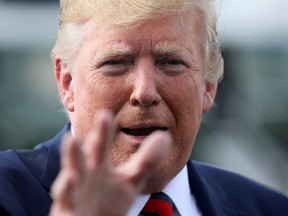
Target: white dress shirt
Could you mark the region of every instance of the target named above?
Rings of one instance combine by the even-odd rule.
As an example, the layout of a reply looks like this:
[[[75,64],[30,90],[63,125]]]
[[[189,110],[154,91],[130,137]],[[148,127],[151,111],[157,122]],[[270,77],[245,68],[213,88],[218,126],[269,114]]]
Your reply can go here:
[[[198,208],[197,207],[196,202],[191,192],[189,183],[187,166],[185,166],[178,175],[169,182],[169,184],[161,191],[163,192],[169,196],[173,201],[177,209],[174,213],[175,216],[179,215],[184,216],[201,216],[201,214]],[[136,199],[133,204],[130,208],[128,212],[127,216],[138,216],[141,211],[150,197],[150,194],[146,194],[144,195],[139,195]]]

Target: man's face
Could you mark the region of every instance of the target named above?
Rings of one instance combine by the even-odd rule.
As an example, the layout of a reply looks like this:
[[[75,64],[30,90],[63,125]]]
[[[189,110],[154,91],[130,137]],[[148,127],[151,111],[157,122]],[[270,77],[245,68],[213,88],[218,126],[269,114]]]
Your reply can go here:
[[[180,15],[158,20],[147,21],[135,28],[124,28],[100,24],[93,19],[86,23],[86,37],[72,65],[62,69],[63,73],[68,71],[65,86],[58,82],[63,103],[68,111],[76,135],[86,136],[88,132],[94,128],[95,116],[99,110],[106,109],[114,113],[118,127],[111,153],[112,162],[116,165],[123,163],[135,153],[145,137],[155,130],[167,130],[171,132],[173,139],[172,149],[167,160],[151,174],[151,179],[167,180],[172,178],[181,170],[188,160],[201,122],[202,114],[210,109],[216,92],[216,85],[207,84],[205,80],[203,56],[203,37],[201,29],[202,25],[199,14],[195,9],[191,8],[189,11]]]

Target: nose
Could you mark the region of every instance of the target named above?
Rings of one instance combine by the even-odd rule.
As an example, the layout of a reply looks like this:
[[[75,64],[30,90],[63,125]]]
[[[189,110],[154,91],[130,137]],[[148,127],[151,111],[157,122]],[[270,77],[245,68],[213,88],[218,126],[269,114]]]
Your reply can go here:
[[[150,67],[150,70],[141,70],[136,73],[133,85],[133,89],[132,93],[130,97],[130,103],[134,106],[140,105],[141,106],[145,106],[156,105],[161,101],[161,97],[158,91],[157,87],[157,83],[155,71],[154,71]]]

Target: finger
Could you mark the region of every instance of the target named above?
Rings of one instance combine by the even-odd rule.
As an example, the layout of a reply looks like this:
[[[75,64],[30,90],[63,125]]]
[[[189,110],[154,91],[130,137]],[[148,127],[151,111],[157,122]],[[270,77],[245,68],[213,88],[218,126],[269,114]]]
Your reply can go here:
[[[130,161],[129,161],[117,170],[124,173],[130,180],[134,184],[140,188],[143,183],[147,178],[153,169],[159,165],[168,155],[172,141],[172,137],[171,137],[170,133],[157,131],[152,134],[142,143],[140,148],[136,154],[132,157]]]
[[[74,201],[72,200],[73,186],[76,184],[77,180],[77,173],[70,169],[65,169],[67,170],[62,170],[56,180],[53,184],[51,190],[51,195],[54,203],[55,203],[60,206],[61,206],[62,209],[70,210],[72,209],[74,205]]]
[[[80,147],[81,142],[79,138],[77,138],[73,137],[71,133],[67,133],[64,138],[63,140],[61,156],[61,166],[65,168],[69,167],[69,169],[72,169],[79,173],[79,176],[82,176],[84,164],[83,158],[84,159],[82,151]]]
[[[55,202],[50,209],[49,216],[71,216],[73,215],[71,211],[64,210],[60,204],[58,203],[55,204]]]
[[[95,125],[95,130],[90,132],[88,135],[84,145],[84,150],[87,164],[86,164],[88,168],[93,170],[97,168],[98,165],[103,163],[104,162],[109,158],[108,155],[108,150],[110,147],[112,139],[112,137],[115,132],[114,126],[113,123],[113,117],[111,113],[107,111],[100,111],[97,115]]]

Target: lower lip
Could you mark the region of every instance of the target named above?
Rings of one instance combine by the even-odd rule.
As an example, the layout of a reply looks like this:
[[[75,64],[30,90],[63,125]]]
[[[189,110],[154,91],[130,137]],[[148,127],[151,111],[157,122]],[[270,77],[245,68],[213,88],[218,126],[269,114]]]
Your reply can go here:
[[[147,138],[147,136],[143,137],[145,136],[140,137],[142,136],[135,136],[125,133],[121,131],[120,133],[122,137],[123,135],[125,139],[127,139],[134,144],[139,145]]]

